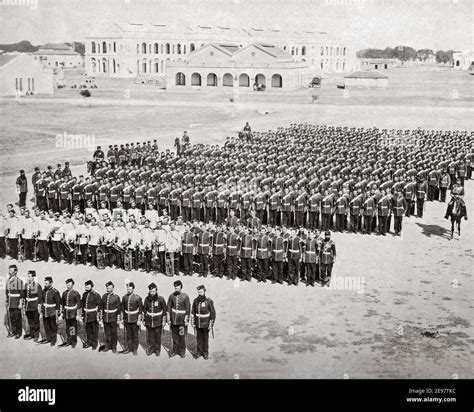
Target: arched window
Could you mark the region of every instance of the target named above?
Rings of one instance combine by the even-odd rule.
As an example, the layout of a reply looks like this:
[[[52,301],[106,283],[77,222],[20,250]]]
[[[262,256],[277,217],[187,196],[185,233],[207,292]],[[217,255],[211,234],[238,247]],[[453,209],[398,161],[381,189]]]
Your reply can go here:
[[[105,41],[102,43],[102,53],[105,53],[103,54],[107,53],[107,45]]]
[[[146,59],[143,59],[142,64],[142,71],[143,73],[147,73],[147,63]]]
[[[113,64],[112,65],[113,69],[113,73],[116,73],[116,63],[115,59],[112,60]]]
[[[298,55],[299,48],[297,47],[296,46],[295,55]]]
[[[102,69],[104,70],[101,70],[105,73],[107,73],[107,59],[105,58],[103,58],[102,63]]]
[[[172,54],[175,54],[175,46],[173,43],[172,48]]]
[[[320,54],[321,56],[324,55],[324,46],[321,46]]]
[[[195,47],[194,43],[191,43],[190,46],[190,52],[191,52],[195,51]]]
[[[257,74],[255,77],[255,82],[257,86],[266,86],[266,79],[264,75],[262,74]]]
[[[159,54],[159,45],[158,43],[154,43],[154,54]]]
[[[335,68],[337,72],[339,69],[339,61],[336,62],[336,67]]]
[[[137,60],[137,74],[140,73],[140,62],[141,61]]]
[[[274,88],[282,88],[282,76],[278,74],[274,74],[271,79],[271,87]]]
[[[330,54],[332,57],[333,53],[333,48],[331,45],[330,50]]]
[[[159,60],[157,59],[155,59],[154,64],[154,71],[155,73],[159,73]]]
[[[91,60],[91,68],[93,73],[95,73],[97,70],[97,65],[96,60],[97,59],[93,58]]]
[[[165,45],[161,44],[161,54],[164,54],[164,46]]]
[[[178,43],[177,46],[177,54],[181,54],[181,44]]]
[[[248,75],[244,73],[242,73],[239,77],[239,86],[242,87],[249,87],[250,83],[250,80]]]
[[[185,86],[185,76],[182,72],[178,72],[176,75],[176,85],[179,86]]]
[[[183,47],[183,54],[186,54],[186,44],[184,44]]]
[[[191,77],[191,85],[194,86],[201,86],[201,75],[198,73],[193,73]]]
[[[96,53],[96,46],[95,42],[92,42],[91,45],[91,53]]]
[[[212,73],[209,73],[207,77],[207,86],[216,87],[217,87],[217,78],[216,74]]]
[[[164,71],[164,62],[162,59],[161,64],[161,73],[165,72]]]
[[[228,73],[225,73],[223,77],[223,86],[228,87],[233,87],[233,78],[232,74]]]
[[[101,43],[99,43],[101,42],[97,43],[97,53],[99,53],[100,55],[101,51]]]
[[[329,48],[327,45],[325,49],[325,54],[328,55],[329,53]]]
[[[346,54],[346,47],[344,47],[343,50],[343,56],[347,55]]]
[[[146,54],[147,52],[147,47],[146,43],[143,42],[142,45],[142,54]]]
[[[345,62],[343,62],[342,65],[342,70],[345,70]]]
[[[170,49],[171,51],[170,46],[170,45],[168,42],[166,45],[166,54],[170,54]]]
[[[291,49],[291,55],[295,55],[295,48],[294,45]]]
[[[113,50],[115,54],[116,52],[116,42],[114,42],[113,45]]]
[[[152,46],[150,43],[148,46],[148,53],[151,54],[152,54]]]
[[[140,54],[140,46],[138,43],[137,46],[136,51],[137,49],[136,53],[139,54]]]
[[[301,53],[301,55],[304,55],[302,56],[306,55],[306,47],[304,46],[302,46]]]

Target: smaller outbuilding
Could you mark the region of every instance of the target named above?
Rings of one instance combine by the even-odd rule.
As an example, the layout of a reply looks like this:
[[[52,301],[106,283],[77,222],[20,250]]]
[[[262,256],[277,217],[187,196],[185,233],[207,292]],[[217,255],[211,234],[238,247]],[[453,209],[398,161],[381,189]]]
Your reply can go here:
[[[388,85],[388,77],[384,74],[377,71],[357,71],[344,76],[344,81],[345,87],[369,87],[386,88]]]

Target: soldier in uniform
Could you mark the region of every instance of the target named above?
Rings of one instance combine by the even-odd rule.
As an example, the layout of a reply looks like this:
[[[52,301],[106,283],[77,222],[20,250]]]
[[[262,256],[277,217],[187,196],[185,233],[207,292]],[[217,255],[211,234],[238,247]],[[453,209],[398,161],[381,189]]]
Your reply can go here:
[[[440,184],[439,182],[440,188],[440,201],[445,203],[446,199],[446,193],[448,188],[451,187],[451,179],[449,175],[445,169],[443,169],[440,176]]]
[[[212,237],[212,248],[213,274],[221,279],[223,277],[225,270],[225,266],[224,264],[226,256],[226,235],[223,230],[222,226],[219,223],[214,232],[213,230]]]
[[[143,316],[145,325],[147,332],[147,355],[149,356],[154,353],[156,356],[160,356],[161,346],[161,341],[163,329],[167,322],[167,306],[164,297],[158,295],[157,286],[153,282],[148,286],[149,292],[148,296],[145,297],[143,305]]]
[[[317,240],[313,231],[310,231],[307,238],[304,240],[303,249],[303,261],[305,268],[306,282],[306,286],[314,286],[317,276],[319,280],[318,267],[318,255],[319,253]]]
[[[29,327],[29,333],[24,335],[24,340],[34,340],[34,342],[38,342],[40,330],[39,307],[41,307],[42,301],[42,288],[36,281],[36,272],[33,270],[28,270],[28,279],[25,285],[24,297],[25,301],[25,311],[27,320]]]
[[[203,230],[197,234],[197,251],[199,262],[199,273],[198,277],[207,277],[209,270],[209,259],[212,252],[212,233],[208,230],[208,226],[204,226]]]
[[[385,192],[382,188],[381,192],[381,196],[382,196],[377,205],[378,215],[378,234],[385,236],[387,231],[387,225],[388,217],[390,213],[391,203],[391,194],[385,195]]]
[[[106,288],[106,293],[102,296],[99,308],[101,314],[100,317],[103,323],[105,338],[105,344],[99,348],[99,352],[105,352],[112,350],[113,353],[117,353],[117,336],[118,322],[121,318],[122,307],[120,297],[114,293],[114,284],[110,281],[105,284]]]
[[[407,203],[401,191],[400,190],[395,193],[392,206],[394,217],[394,227],[395,235],[400,236],[402,229],[402,219],[407,207]]]
[[[288,262],[288,271],[289,279],[288,284],[298,285],[300,276],[300,265],[302,257],[302,247],[303,239],[297,234],[295,230],[292,229],[290,238],[288,240],[288,256],[287,254]]]
[[[7,337],[14,337],[18,340],[22,334],[22,317],[21,313],[22,309],[22,302],[24,291],[24,285],[22,280],[17,276],[18,272],[18,269],[16,265],[9,265],[9,275],[6,290],[6,306],[8,313],[8,317],[10,325],[8,325],[10,329]]]
[[[228,226],[228,233],[226,239],[227,248],[226,249],[226,263],[227,277],[235,280],[237,276],[238,266],[238,259],[240,240],[238,236],[235,232],[234,226]]]
[[[244,280],[251,281],[252,275],[252,251],[253,239],[249,232],[249,228],[243,228],[240,237],[240,249],[239,247],[240,252],[241,270],[241,278]]]
[[[132,352],[136,357],[139,344],[139,332],[142,319],[143,307],[142,298],[134,292],[135,286],[133,282],[130,282],[126,285],[127,289],[127,294],[122,297],[122,306],[123,320],[126,332],[127,340],[127,348],[120,353],[127,354]]]
[[[62,293],[61,303],[63,311],[63,318],[66,324],[66,332],[67,340],[58,346],[63,347],[71,346],[75,348],[77,343],[78,323],[77,321],[78,313],[81,307],[81,295],[73,288],[75,281],[71,278],[66,280],[66,291]]]
[[[52,278],[48,276],[49,277],[45,277],[44,286],[42,293],[42,317],[46,337],[37,343],[42,344],[50,343],[50,346],[55,346],[57,339],[57,320],[60,310],[61,298],[58,290],[53,287],[53,282]]]
[[[169,296],[167,304],[167,320],[170,326],[172,337],[172,347],[168,356],[172,357],[178,354],[181,358],[185,358],[187,328],[190,316],[190,301],[188,295],[181,291],[183,286],[182,281],[178,280],[174,282],[175,292]]]
[[[415,193],[417,189],[416,182],[414,181],[415,177],[412,175],[410,181],[405,185],[404,190],[405,197],[407,204],[406,215],[408,218],[412,214],[414,210],[414,206],[413,201],[414,201],[416,197],[416,193]]]
[[[202,356],[206,361],[209,356],[209,331],[211,331],[215,322],[216,314],[213,301],[205,295],[206,290],[204,285],[197,286],[198,293],[198,297],[195,298],[192,305],[191,314],[191,321],[192,325],[195,329],[196,335],[196,351],[193,358],[197,359]]]
[[[82,319],[85,326],[86,340],[83,346],[84,350],[92,346],[92,350],[97,349],[99,338],[99,324],[98,320],[100,303],[101,303],[101,298],[100,294],[93,290],[94,285],[93,281],[89,280],[85,282],[85,291],[82,296],[81,302],[82,308]]]
[[[426,181],[424,178],[419,178],[417,183],[416,186],[416,202],[417,216],[421,218],[423,217],[423,212],[424,202],[426,197],[426,193],[428,189]]]
[[[360,229],[361,225],[361,217],[362,207],[364,203],[363,195],[360,190],[357,196],[352,199],[349,204],[350,214],[350,229],[354,234]]]
[[[320,264],[321,282],[322,286],[329,286],[331,278],[333,265],[335,261],[336,255],[336,248],[334,242],[330,239],[331,235],[330,231],[325,231],[324,240],[322,241],[320,253],[321,253],[320,260]]]
[[[192,276],[193,272],[193,256],[195,244],[195,237],[194,233],[190,229],[188,224],[187,229],[183,235],[182,240],[183,270],[184,276]]]
[[[374,196],[369,194],[369,197],[364,201],[363,206],[363,218],[364,216],[363,233],[366,234],[370,234],[372,231],[373,221],[376,211],[376,202]]]
[[[269,261],[271,250],[271,242],[269,237],[265,230],[260,233],[256,232],[256,236],[254,242],[254,252],[257,263],[257,276],[258,282],[266,282],[268,277],[269,267]]]
[[[280,227],[275,229],[275,235],[272,240],[271,244],[272,248],[271,252],[272,262],[273,279],[272,284],[277,282],[281,284],[283,283],[283,271],[284,261],[286,261],[287,240],[282,236]]]

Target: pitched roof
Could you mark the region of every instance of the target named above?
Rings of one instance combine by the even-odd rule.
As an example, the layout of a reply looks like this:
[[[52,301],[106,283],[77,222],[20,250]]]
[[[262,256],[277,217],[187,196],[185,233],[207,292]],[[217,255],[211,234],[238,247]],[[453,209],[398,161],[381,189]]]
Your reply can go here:
[[[380,79],[389,78],[386,75],[377,71],[358,71],[346,75],[343,77],[348,78],[363,78]]]
[[[38,47],[41,49],[45,49],[60,50],[71,50],[71,47],[63,43],[47,43]]]
[[[0,67],[2,67],[19,56],[21,55],[19,54],[1,54],[0,57]]]
[[[80,55],[79,53],[72,50],[54,49],[41,49],[37,51],[30,54],[35,55]]]

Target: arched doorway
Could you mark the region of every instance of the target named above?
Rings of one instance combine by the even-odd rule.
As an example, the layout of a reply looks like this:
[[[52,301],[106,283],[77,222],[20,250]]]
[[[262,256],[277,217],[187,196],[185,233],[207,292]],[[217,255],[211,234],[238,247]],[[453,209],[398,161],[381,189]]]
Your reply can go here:
[[[185,86],[185,77],[184,73],[180,72],[179,71],[176,75],[176,85],[179,86]]]
[[[159,60],[157,59],[155,59],[154,64],[154,71],[155,73],[159,73]]]
[[[278,74],[275,74],[272,76],[271,83],[272,88],[282,88],[282,76]]]
[[[216,74],[212,73],[209,73],[207,77],[207,86],[216,87],[217,87],[217,78]]]
[[[263,86],[264,89],[266,86],[266,79],[264,75],[262,74],[257,74],[255,77],[255,85],[259,88],[260,88]]]
[[[193,73],[191,77],[191,86],[201,86],[201,75],[198,73]]]
[[[97,67],[96,60],[97,59],[93,58],[91,60],[91,68],[93,73],[95,73],[97,71]]]
[[[239,86],[242,87],[249,87],[250,81],[248,74],[242,73],[239,77]]]
[[[142,73],[147,73],[147,63],[146,59],[143,59],[142,64]]]
[[[107,71],[107,59],[104,58],[102,61],[102,71],[105,73],[107,73],[108,69]]]
[[[233,87],[233,78],[232,74],[228,73],[225,73],[223,77],[223,86],[228,87]]]

